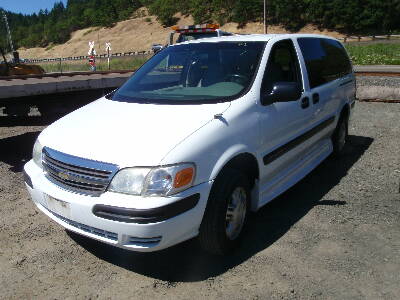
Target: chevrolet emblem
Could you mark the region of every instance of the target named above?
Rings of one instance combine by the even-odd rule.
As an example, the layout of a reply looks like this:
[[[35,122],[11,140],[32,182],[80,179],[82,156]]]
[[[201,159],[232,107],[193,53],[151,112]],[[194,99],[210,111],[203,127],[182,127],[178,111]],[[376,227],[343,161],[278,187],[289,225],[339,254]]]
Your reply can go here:
[[[69,179],[69,175],[67,173],[59,172],[58,175],[59,177],[65,180],[68,180]]]

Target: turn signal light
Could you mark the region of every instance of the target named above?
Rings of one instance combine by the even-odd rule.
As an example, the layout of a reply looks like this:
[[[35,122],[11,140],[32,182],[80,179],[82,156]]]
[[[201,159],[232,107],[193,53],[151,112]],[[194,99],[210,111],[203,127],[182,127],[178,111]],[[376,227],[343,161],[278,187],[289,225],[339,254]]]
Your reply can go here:
[[[194,169],[192,168],[186,168],[176,173],[173,185],[174,188],[179,188],[188,185],[192,182],[194,174]]]

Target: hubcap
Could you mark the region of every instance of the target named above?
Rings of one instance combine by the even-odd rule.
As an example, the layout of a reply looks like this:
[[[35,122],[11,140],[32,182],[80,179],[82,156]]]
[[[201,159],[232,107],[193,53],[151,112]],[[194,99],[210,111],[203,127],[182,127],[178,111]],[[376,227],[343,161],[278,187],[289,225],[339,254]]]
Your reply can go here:
[[[344,122],[342,122],[339,129],[338,138],[338,146],[340,151],[342,150],[345,144],[346,140],[346,126]]]
[[[247,197],[245,189],[241,187],[237,187],[232,193],[229,201],[227,210],[226,215],[226,231],[227,237],[231,240],[236,239],[239,235],[241,231],[244,224],[247,208]]]

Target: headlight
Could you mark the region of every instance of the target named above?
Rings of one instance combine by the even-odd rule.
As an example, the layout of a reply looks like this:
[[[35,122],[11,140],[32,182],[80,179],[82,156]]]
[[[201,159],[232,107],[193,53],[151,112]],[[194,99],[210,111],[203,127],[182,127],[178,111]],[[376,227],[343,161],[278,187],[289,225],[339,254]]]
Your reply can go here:
[[[37,139],[34,145],[33,150],[32,156],[33,160],[36,164],[38,166],[41,168],[42,168],[42,152],[43,146],[39,143],[38,139]]]
[[[126,168],[128,169],[123,169],[118,172],[113,179],[109,187],[109,190],[116,192],[131,194],[136,195],[140,195],[142,191],[144,181],[146,177],[150,170],[151,169],[145,168]]]
[[[109,187],[110,191],[135,195],[150,196],[166,196],[174,194],[186,189],[192,186],[195,174],[195,168],[194,164],[188,163],[184,163],[180,164],[162,167],[146,168],[128,168],[120,170],[113,179]]]

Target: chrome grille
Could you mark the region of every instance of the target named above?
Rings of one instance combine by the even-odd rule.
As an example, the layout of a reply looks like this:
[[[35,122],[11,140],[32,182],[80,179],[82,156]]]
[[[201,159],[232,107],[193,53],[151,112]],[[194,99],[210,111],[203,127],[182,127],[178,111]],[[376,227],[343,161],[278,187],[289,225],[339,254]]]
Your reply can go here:
[[[161,236],[149,238],[141,238],[130,236],[129,236],[127,245],[130,246],[128,245],[143,247],[153,247],[159,244],[161,240],[162,237]]]
[[[81,230],[95,235],[115,241],[118,241],[118,234],[116,233],[107,231],[93,227],[74,221],[73,221],[55,213],[49,210],[48,209],[49,212],[62,221],[68,224]]]
[[[46,177],[55,184],[66,190],[82,194],[93,196],[98,196],[106,190],[113,176],[114,176],[118,169],[116,165],[85,159],[70,155],[45,147],[42,154],[42,162]]]

